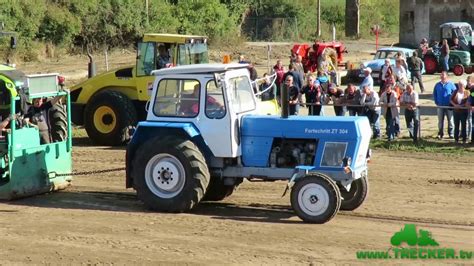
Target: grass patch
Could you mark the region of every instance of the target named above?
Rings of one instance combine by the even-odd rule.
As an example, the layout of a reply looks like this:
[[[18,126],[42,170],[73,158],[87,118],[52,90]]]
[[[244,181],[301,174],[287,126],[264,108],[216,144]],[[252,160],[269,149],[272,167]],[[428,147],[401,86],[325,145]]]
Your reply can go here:
[[[457,144],[453,141],[449,142],[438,141],[433,139],[424,139],[415,144],[411,139],[399,139],[395,141],[390,142],[385,140],[380,140],[372,140],[370,146],[373,149],[381,149],[395,151],[408,151],[413,152],[436,153],[440,153],[457,155],[468,154],[474,154],[474,146],[471,144]]]

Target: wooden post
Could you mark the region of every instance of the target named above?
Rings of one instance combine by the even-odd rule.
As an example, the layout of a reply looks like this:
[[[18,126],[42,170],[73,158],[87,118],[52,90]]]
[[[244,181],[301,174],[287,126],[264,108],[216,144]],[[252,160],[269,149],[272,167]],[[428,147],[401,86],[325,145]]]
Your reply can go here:
[[[320,5],[320,0],[317,0],[317,37],[320,37],[321,35],[321,25],[320,16],[321,12]]]

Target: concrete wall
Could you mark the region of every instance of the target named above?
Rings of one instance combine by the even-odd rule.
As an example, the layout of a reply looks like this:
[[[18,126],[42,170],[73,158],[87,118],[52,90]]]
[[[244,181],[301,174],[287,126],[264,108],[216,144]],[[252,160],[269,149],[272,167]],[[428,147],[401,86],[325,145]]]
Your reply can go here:
[[[439,25],[446,22],[467,22],[474,26],[474,0],[400,0],[400,26],[399,39],[400,43],[408,44],[417,46],[422,38],[427,38],[430,40],[439,40]]]

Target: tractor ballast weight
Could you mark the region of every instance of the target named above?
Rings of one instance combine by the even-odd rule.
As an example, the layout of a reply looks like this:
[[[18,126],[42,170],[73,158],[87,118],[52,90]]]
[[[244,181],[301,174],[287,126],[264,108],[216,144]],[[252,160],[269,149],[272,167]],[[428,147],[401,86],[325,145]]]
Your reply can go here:
[[[221,200],[230,195],[244,179],[269,181],[288,180],[287,186],[282,191],[291,190],[290,202],[297,215],[307,223],[325,223],[334,217],[340,209],[353,211],[364,202],[368,192],[367,160],[371,131],[367,117],[348,117],[288,116],[286,104],[282,104],[282,116],[256,114],[256,102],[246,65],[238,64],[206,64],[177,67],[153,72],[156,76],[146,121],[139,123],[127,148],[126,159],[126,186],[135,188],[140,200],[153,210],[169,212],[185,212],[193,208],[202,200]]]
[[[9,130],[0,137],[0,200],[7,200],[45,193],[65,188],[70,185],[72,177],[68,175],[56,175],[60,173],[71,173],[72,167],[72,147],[69,99],[69,94],[61,89],[57,74],[26,75],[14,69],[0,71],[0,86],[1,98],[0,109],[2,120],[15,114],[17,118],[11,121]],[[28,102],[36,98],[50,97],[64,95],[67,100],[66,106],[59,104],[50,109],[48,116],[49,124],[55,131],[52,135],[53,142],[49,144],[40,144],[40,134],[38,128],[26,124],[22,118]]]

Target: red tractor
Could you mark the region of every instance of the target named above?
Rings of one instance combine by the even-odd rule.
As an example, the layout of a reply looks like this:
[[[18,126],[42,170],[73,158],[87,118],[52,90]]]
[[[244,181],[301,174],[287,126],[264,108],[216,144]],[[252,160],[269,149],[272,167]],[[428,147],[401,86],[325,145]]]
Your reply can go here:
[[[343,53],[346,53],[347,51],[344,46],[341,42],[317,42],[317,41],[311,45],[307,44],[295,44],[291,50],[292,54],[301,55],[305,73],[306,72],[316,72],[318,69],[318,65],[321,60],[321,56],[329,56],[333,64],[340,66],[344,65],[343,60]]]

